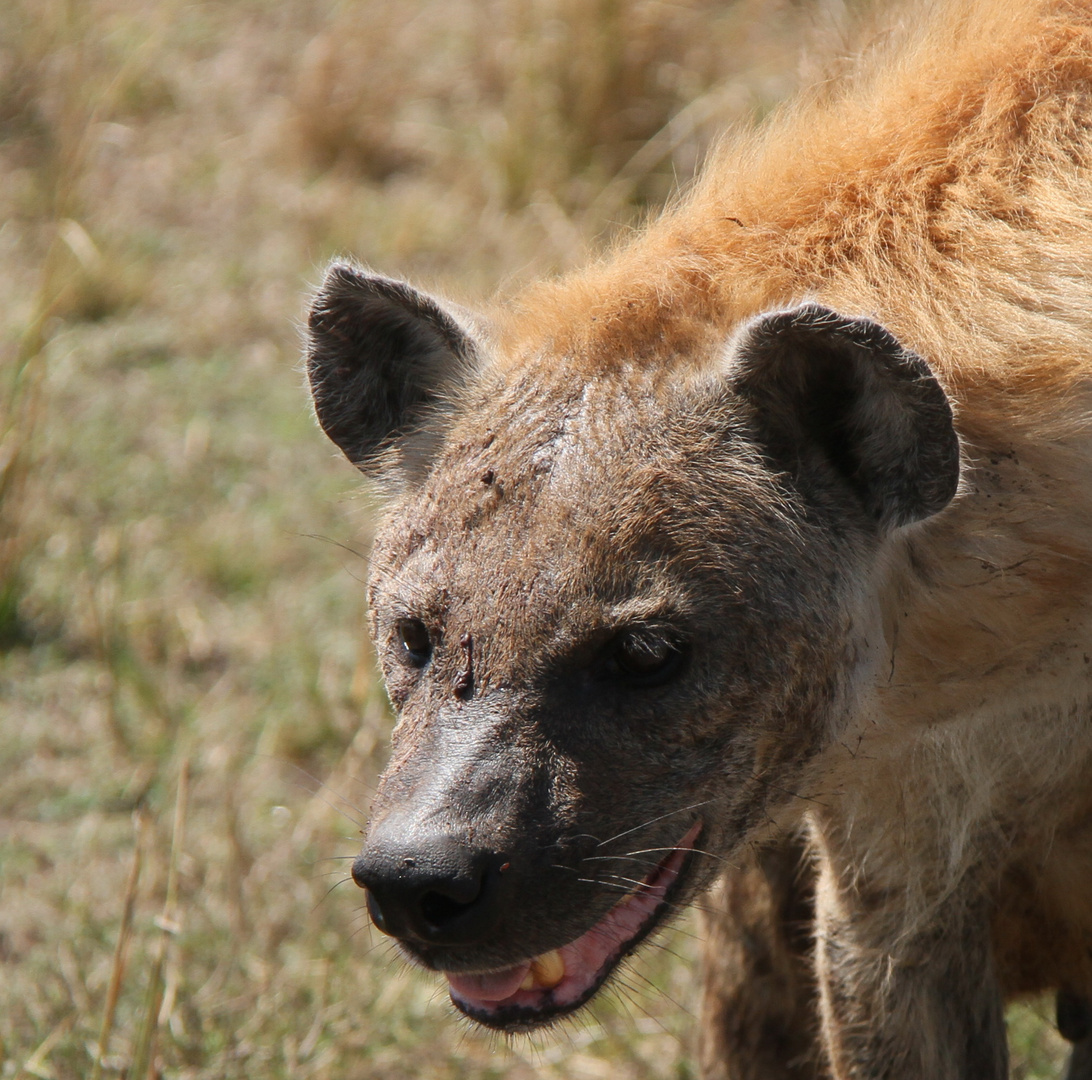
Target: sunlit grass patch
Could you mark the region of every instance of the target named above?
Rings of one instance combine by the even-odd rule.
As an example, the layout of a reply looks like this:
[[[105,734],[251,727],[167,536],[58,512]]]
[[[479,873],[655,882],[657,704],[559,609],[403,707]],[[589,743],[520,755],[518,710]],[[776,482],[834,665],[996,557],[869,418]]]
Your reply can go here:
[[[1057,1033],[1054,1024],[1054,995],[1043,995],[1036,999],[1011,1006],[1007,1012],[1006,1018],[1012,1062],[1012,1080],[1053,1080],[1062,1076],[1070,1045]]]

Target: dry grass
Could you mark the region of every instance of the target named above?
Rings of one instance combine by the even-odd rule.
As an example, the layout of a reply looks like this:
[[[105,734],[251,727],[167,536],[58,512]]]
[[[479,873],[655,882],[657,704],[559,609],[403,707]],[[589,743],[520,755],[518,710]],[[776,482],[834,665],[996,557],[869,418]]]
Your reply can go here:
[[[389,718],[362,639],[361,561],[346,548],[366,548],[371,506],[314,428],[295,368],[301,296],[326,258],[341,251],[471,300],[493,286],[571,265],[595,237],[626,228],[689,176],[716,129],[765,110],[788,90],[808,21],[834,7],[764,0],[491,0],[349,1],[9,0],[0,6],[0,1047],[2,1077],[194,1077],[689,1077],[693,970],[661,951],[638,961],[626,987],[577,1026],[511,1046],[457,1024],[432,980],[401,968],[365,926],[359,893],[343,883],[381,757]],[[1018,1014],[1022,1076],[1049,1076],[1058,1054],[1043,1022]],[[686,927],[667,944],[686,959],[697,949]]]

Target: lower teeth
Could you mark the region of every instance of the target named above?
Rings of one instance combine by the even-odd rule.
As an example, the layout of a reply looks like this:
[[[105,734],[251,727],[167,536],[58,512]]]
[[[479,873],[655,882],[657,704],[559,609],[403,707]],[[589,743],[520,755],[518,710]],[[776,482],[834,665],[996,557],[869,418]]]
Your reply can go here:
[[[531,990],[537,986],[544,989],[551,989],[561,982],[565,974],[565,967],[564,962],[558,950],[554,949],[533,959],[529,970],[520,987],[521,990]]]

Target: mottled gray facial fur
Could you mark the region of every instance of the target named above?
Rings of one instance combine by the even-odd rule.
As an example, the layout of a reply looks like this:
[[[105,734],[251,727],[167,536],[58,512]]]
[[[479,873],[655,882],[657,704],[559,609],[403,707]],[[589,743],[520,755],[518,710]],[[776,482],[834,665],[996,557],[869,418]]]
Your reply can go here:
[[[854,586],[887,531],[937,512],[952,498],[958,478],[958,447],[946,398],[925,363],[878,325],[810,304],[761,316],[738,331],[719,370],[675,385],[638,368],[577,382],[562,362],[536,370],[495,368],[440,304],[398,284],[335,265],[314,303],[308,369],[320,423],[353,463],[370,473],[396,467],[399,440],[431,423],[435,452],[390,508],[375,543],[370,587],[373,633],[398,724],[355,877],[369,889],[372,917],[418,961],[449,973],[502,972],[582,938],[643,881],[656,880],[684,836],[694,836],[658,906],[571,1000],[527,991],[510,1005],[465,1010],[484,1023],[507,1029],[535,1026],[578,1007],[656,925],[709,884],[744,842],[762,835],[806,789],[808,766],[837,728],[853,654]]]

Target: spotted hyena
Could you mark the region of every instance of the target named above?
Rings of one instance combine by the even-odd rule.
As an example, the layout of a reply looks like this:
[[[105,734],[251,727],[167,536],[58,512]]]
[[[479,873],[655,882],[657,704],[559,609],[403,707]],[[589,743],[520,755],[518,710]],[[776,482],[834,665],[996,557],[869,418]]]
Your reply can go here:
[[[444,975],[456,1008],[493,1029],[526,1030],[577,1010],[672,912],[704,892],[708,932],[701,1056],[707,1076],[998,1080],[1008,1074],[1002,1004],[1009,996],[1056,989],[1062,1031],[1079,1043],[1073,1075],[1086,1068],[1092,962],[1092,9],[1085,0],[958,0],[911,9],[846,79],[823,87],[719,153],[692,194],[625,247],[584,272],[535,287],[480,317],[350,264],[333,264],[311,307],[307,364],[319,422],[350,460],[392,492],[370,568],[372,628],[398,725],[362,852],[352,869],[375,923],[419,963]]]

